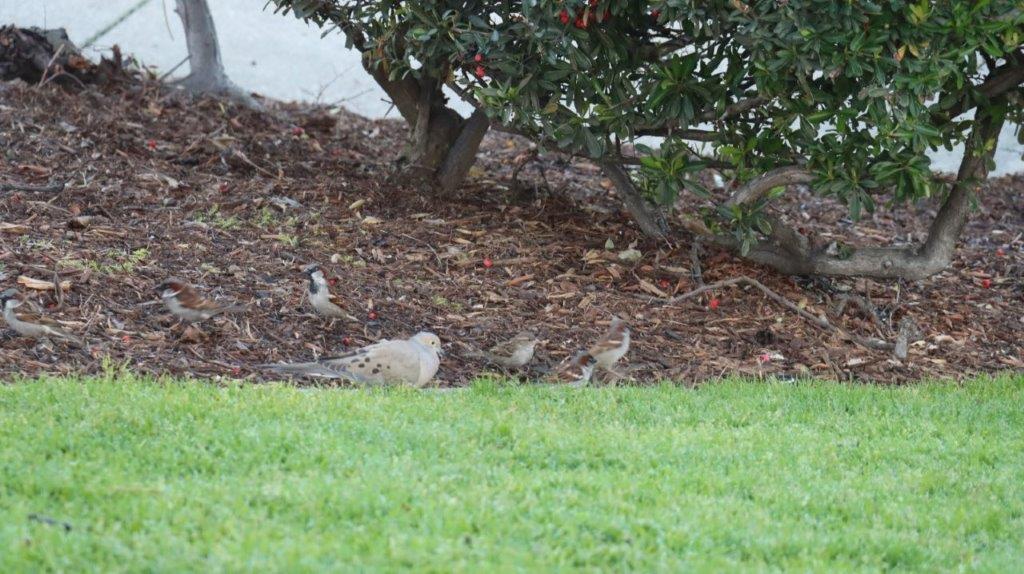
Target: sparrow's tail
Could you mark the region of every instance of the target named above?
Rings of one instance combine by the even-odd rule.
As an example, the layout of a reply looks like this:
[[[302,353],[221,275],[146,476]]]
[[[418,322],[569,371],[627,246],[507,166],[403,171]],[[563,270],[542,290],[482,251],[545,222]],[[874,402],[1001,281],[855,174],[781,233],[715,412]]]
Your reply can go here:
[[[61,329],[51,327],[50,330],[51,334],[57,337],[65,340],[80,348],[84,348],[86,344],[85,340]]]

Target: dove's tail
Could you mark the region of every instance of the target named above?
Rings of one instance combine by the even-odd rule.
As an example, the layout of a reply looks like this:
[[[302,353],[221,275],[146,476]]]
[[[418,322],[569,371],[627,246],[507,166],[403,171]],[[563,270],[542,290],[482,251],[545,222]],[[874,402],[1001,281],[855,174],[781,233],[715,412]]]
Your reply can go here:
[[[310,362],[306,363],[292,363],[266,364],[258,365],[258,368],[270,370],[278,373],[311,377],[316,377],[332,379],[345,379],[357,383],[364,383],[365,381],[360,377],[344,370],[330,367],[318,362]]]

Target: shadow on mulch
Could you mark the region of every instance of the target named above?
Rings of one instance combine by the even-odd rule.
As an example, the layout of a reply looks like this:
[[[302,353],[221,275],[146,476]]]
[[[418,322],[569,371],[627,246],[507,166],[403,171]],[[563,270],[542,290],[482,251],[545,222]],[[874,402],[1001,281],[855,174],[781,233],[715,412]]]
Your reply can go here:
[[[423,329],[435,330],[449,346],[438,377],[446,385],[465,384],[485,368],[467,353],[530,327],[547,340],[538,354],[538,371],[596,338],[614,313],[629,320],[635,337],[627,363],[632,378],[647,382],[670,379],[691,384],[724,375],[768,375],[891,382],[1022,369],[1024,178],[1018,176],[989,181],[953,265],[940,275],[916,283],[790,279],[713,250],[701,259],[706,282],[742,275],[753,277],[803,308],[861,336],[891,339],[902,317],[914,319],[923,333],[902,362],[888,352],[869,350],[809,324],[756,291],[736,286],[670,307],[652,303],[693,288],[689,242],[659,243],[644,239],[610,196],[611,185],[592,164],[545,153],[533,160],[525,141],[491,133],[468,183],[451,197],[389,182],[388,164],[402,146],[405,127],[392,120],[375,121],[319,107],[269,103],[267,112],[255,112],[213,99],[182,100],[148,81],[126,80],[73,93],[9,82],[0,91],[0,289],[31,279],[68,282],[63,290],[24,290],[43,311],[91,341],[87,350],[37,345],[11,336],[0,340],[0,374],[97,373],[108,363],[147,373],[264,380],[267,376],[250,368],[257,363],[304,359]],[[843,208],[795,193],[788,213],[807,202],[799,226],[819,239],[879,244],[920,239],[935,211],[931,203],[850,223]],[[183,339],[157,301],[153,286],[171,275],[185,278],[218,299],[249,303],[249,312],[205,325],[202,336]],[[326,321],[309,314],[300,267],[314,260],[322,263],[352,320]],[[834,305],[851,293],[866,298],[877,312],[877,319],[852,304],[837,317]],[[633,243],[642,256],[634,263],[618,256]]]

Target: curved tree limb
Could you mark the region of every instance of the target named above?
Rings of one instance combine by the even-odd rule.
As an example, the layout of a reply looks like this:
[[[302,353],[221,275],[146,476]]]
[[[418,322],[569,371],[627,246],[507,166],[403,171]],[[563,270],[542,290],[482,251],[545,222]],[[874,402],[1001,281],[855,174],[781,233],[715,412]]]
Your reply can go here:
[[[987,164],[994,153],[1003,122],[985,111],[980,114],[973,131],[967,143],[956,181],[931,225],[925,243],[920,246],[880,248],[876,247],[856,248],[846,253],[833,254],[824,245],[813,249],[806,237],[777,220],[771,220],[772,232],[769,238],[751,248],[745,258],[791,275],[856,276],[878,278],[922,279],[946,269],[953,257],[957,241],[968,218],[972,199],[976,190],[987,175]],[[712,234],[700,221],[688,220],[684,224],[686,228],[717,246],[733,250],[740,246],[733,237]]]
[[[737,190],[726,202],[726,206],[743,205],[751,203],[762,197],[772,189],[781,186],[796,184],[808,184],[814,181],[815,176],[800,166],[793,165],[777,168],[769,171],[749,182]]]

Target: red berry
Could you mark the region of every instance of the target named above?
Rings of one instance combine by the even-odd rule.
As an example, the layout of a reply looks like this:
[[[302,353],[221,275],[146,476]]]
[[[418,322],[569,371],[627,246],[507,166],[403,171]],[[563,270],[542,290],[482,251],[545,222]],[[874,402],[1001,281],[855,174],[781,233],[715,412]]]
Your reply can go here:
[[[333,286],[332,287],[336,285],[338,281],[338,277],[333,277],[328,279],[328,282],[329,286]]]
[[[474,61],[477,63],[479,63],[483,61],[483,55],[479,53],[477,53],[474,57]]]
[[[218,186],[218,191],[223,194],[223,193],[227,193],[229,190],[229,184],[226,182],[221,182]]]
[[[562,24],[568,24],[570,17],[568,12],[566,9],[562,9],[560,13],[559,14],[559,20],[560,20]]]
[[[478,65],[475,69],[474,73],[477,77],[483,79],[486,75],[486,70],[482,65]]]
[[[982,279],[981,284],[982,288],[987,289],[991,287],[992,283],[991,279],[987,278],[983,278],[985,279]]]
[[[996,249],[996,255],[1000,257],[1004,257],[1006,254],[1004,249],[1000,247]]]
[[[586,29],[588,25],[588,24],[587,20],[586,20],[581,17],[577,17],[574,23],[574,26],[579,29]]]
[[[124,335],[121,337],[121,341],[126,344],[130,344],[131,342],[131,337],[128,335]]]
[[[717,298],[712,298],[709,303],[708,307],[712,310],[716,310],[719,308],[720,304],[720,300]]]
[[[368,318],[372,321],[376,320],[378,319],[378,315],[376,311],[372,310],[368,312]]]
[[[146,147],[151,151],[155,151],[157,147],[157,141],[153,139],[148,139],[146,143]]]
[[[342,344],[346,346],[350,346],[352,343],[352,338],[347,336],[342,339]]]
[[[652,10],[651,15],[652,18],[656,20],[659,19],[661,13],[659,9],[654,9],[656,10]]]
[[[299,126],[296,126],[292,128],[292,134],[295,136],[301,136],[305,133],[303,128]]]
[[[670,288],[671,284],[669,280],[663,278],[659,280],[659,285],[662,289],[666,289]]]
[[[493,260],[490,258],[484,258],[483,263],[484,268],[489,268],[493,267]]]
[[[236,366],[231,369],[232,376],[236,377],[241,375],[241,368],[237,366]]]
[[[762,354],[758,356],[758,361],[761,363],[767,363],[771,361],[771,355],[767,353]]]

